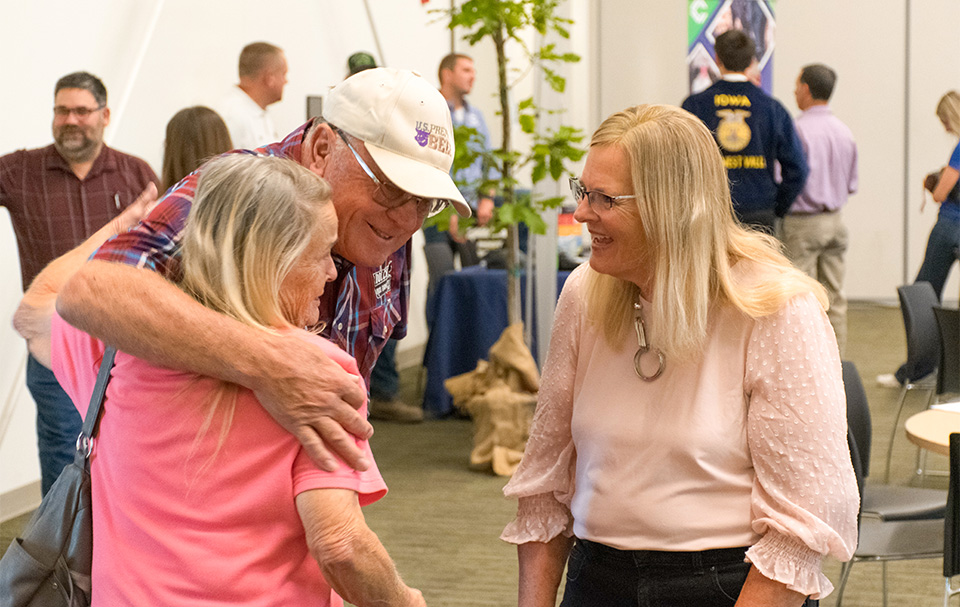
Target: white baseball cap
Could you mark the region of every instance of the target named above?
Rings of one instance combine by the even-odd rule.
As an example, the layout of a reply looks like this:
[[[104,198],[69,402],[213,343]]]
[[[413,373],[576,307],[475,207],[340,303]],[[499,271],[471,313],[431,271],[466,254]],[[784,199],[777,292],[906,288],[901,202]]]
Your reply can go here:
[[[450,175],[455,149],[451,116],[446,101],[439,91],[415,71],[381,67],[362,71],[348,78],[331,90],[324,102],[323,117],[330,124],[363,141],[372,158],[390,181],[404,191],[420,197],[443,199],[451,202],[460,216],[468,217],[472,212]]]

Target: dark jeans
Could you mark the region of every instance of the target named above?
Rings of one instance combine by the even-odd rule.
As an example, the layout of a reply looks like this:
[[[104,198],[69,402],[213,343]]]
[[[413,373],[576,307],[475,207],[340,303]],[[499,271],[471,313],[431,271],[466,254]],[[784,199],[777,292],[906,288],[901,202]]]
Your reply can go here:
[[[399,385],[399,378],[395,359],[397,340],[389,339],[384,346],[371,372],[370,379],[370,397],[380,400],[392,400],[397,396]]]
[[[933,287],[938,299],[940,301],[943,288],[955,260],[957,260],[958,250],[960,246],[960,222],[940,216],[937,220],[929,236],[924,259],[915,282],[924,281],[929,282]]]
[[[577,539],[568,558],[567,581],[561,607],[729,607],[735,604],[751,565],[743,561],[747,547],[690,552],[671,552],[618,550],[598,543]]]
[[[67,464],[73,460],[76,448],[76,442],[82,428],[82,419],[74,405],[57,381],[53,373],[30,355],[27,360],[26,377],[27,385],[37,409],[37,421],[38,447],[41,471],[41,493],[45,495]]]

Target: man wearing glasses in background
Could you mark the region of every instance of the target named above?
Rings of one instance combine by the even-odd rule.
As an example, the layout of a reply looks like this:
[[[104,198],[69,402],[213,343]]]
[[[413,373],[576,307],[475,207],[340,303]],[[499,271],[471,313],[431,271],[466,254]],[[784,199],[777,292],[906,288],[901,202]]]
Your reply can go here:
[[[338,239],[333,251],[339,275],[318,301],[321,334],[355,357],[369,388],[369,374],[385,342],[392,336],[401,337],[406,331],[409,291],[410,239],[425,219],[451,203],[463,217],[471,212],[449,175],[454,153],[452,119],[443,96],[419,75],[406,70],[375,68],[360,72],[333,88],[324,101],[324,119],[313,119],[277,143],[260,148],[256,152],[292,158],[330,183],[338,219]],[[269,413],[301,442],[317,465],[331,472],[337,465],[334,452],[356,470],[368,467],[352,437],[369,438],[373,428],[356,410],[364,396],[353,378],[309,344],[296,337],[254,329],[200,306],[171,283],[178,276],[177,244],[199,179],[195,173],[170,190],[141,226],[108,242],[60,292],[57,309],[68,322],[135,356],[165,366],[219,378],[254,390]]]
[[[106,89],[98,78],[86,72],[76,72],[63,77],[56,83],[52,129],[54,144],[42,148],[22,150],[0,157],[0,204],[9,210],[18,246],[23,289],[52,260],[75,247],[129,206],[150,183],[159,184],[154,172],[144,160],[117,151],[104,144],[103,135],[110,118]],[[28,359],[26,377],[28,387],[37,407],[38,446],[41,468],[41,488],[44,495],[67,463],[73,460],[76,440],[81,428],[81,417],[51,372],[30,355]]]

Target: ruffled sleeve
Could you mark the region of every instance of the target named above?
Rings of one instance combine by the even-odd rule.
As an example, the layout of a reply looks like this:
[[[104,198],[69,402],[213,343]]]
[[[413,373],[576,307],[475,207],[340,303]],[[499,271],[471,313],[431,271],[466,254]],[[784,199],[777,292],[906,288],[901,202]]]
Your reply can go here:
[[[752,492],[752,527],[762,538],[748,550],[746,557],[766,577],[785,583],[789,588],[816,599],[827,595],[834,587],[821,571],[821,557],[829,554],[842,561],[850,560],[857,545],[857,519],[859,496],[846,439],[846,409],[840,361],[836,341],[826,315],[812,294],[794,297],[777,313],[757,321],[747,348],[745,387],[749,401],[747,438],[756,475]]]
[[[504,488],[504,495],[519,499],[517,518],[507,526],[501,536],[504,541],[517,544],[534,541],[547,542],[561,533],[567,536],[572,535],[572,517],[569,509],[575,486],[576,453],[571,432],[574,387],[581,321],[580,287],[587,266],[581,266],[568,277],[558,302],[546,361],[543,368],[537,407],[522,462],[510,481]]]

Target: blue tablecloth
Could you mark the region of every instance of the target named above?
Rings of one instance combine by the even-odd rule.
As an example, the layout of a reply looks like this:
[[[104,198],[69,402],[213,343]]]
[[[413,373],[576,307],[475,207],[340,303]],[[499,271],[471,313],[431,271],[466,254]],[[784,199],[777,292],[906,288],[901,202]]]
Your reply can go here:
[[[429,416],[437,418],[450,415],[454,409],[452,401],[443,384],[445,379],[474,370],[479,359],[487,359],[487,352],[507,326],[507,274],[505,270],[493,270],[475,266],[445,275],[438,281],[435,296],[429,303],[427,314],[433,321],[426,347],[423,363],[427,373],[424,397],[424,409]],[[557,297],[570,272],[558,272]],[[536,333],[534,329],[532,349],[536,353]]]

